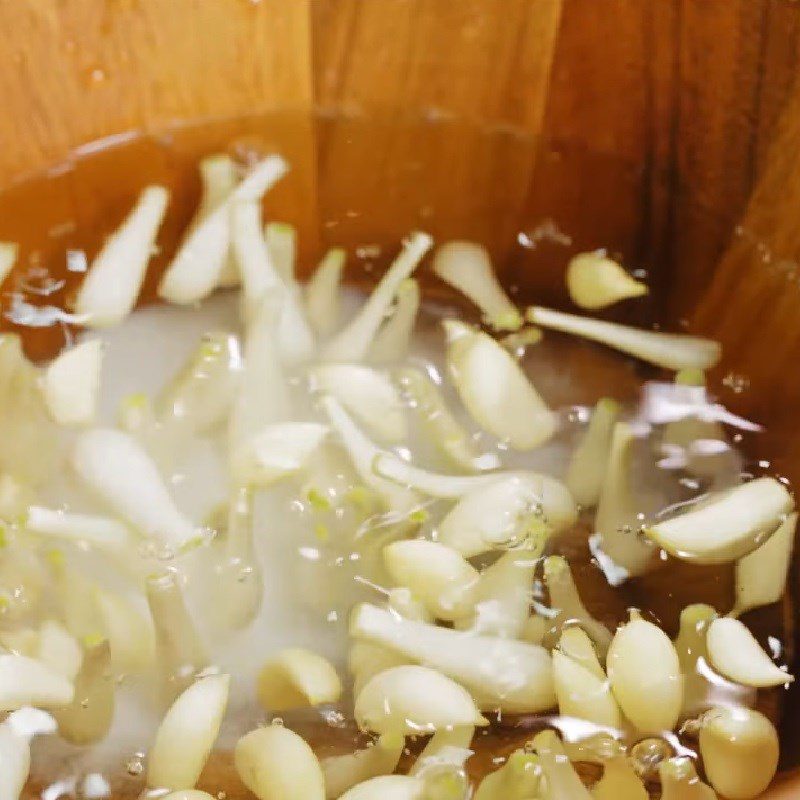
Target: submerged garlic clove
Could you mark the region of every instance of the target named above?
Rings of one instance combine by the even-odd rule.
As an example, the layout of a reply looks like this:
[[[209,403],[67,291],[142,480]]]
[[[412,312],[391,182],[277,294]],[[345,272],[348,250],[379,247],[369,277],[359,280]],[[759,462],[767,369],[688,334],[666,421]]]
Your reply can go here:
[[[768,787],[777,770],[779,753],[778,734],[769,719],[759,712],[747,708],[717,707],[703,716],[699,739],[700,753],[706,775],[715,790],[731,800],[748,800],[759,797]]]
[[[97,515],[90,515],[70,512],[33,505],[28,508],[25,526],[29,532],[70,542],[79,546],[87,544],[96,548],[119,554],[131,553],[136,540],[130,529],[115,519]]]
[[[214,800],[214,797],[206,792],[200,790],[191,789],[187,790],[179,790],[162,796],[162,800]]]
[[[35,648],[30,655],[53,670],[63,675],[69,680],[74,682],[76,676],[80,670],[84,657],[83,651],[76,638],[69,633],[61,624],[53,620],[47,620],[40,626]]]
[[[593,800],[648,800],[650,796],[640,778],[636,773],[627,757],[620,755],[605,762],[603,774],[599,782],[593,786],[591,793]]]
[[[76,297],[75,310],[89,327],[106,327],[118,324],[132,311],[138,297],[148,264],[153,254],[156,238],[168,205],[169,193],[166,188],[159,186],[149,186],[142,191],[136,205],[116,231],[112,233],[94,259]]]
[[[531,450],[543,444],[554,435],[557,427],[557,417],[548,407],[513,357],[497,342],[488,335],[460,322],[446,320],[444,324],[447,338],[447,362],[450,375],[462,401],[476,423],[488,432],[507,443],[512,449],[525,451]]]
[[[159,726],[148,760],[147,784],[150,789],[190,789],[195,786],[217,738],[228,700],[230,675],[219,674],[203,677],[194,682],[179,695],[166,713]]]
[[[648,293],[648,287],[643,283],[635,279],[602,250],[592,252],[582,253],[572,258],[569,263],[566,274],[566,283],[571,298],[575,304],[585,309],[602,309],[625,299],[642,296]]]
[[[389,648],[366,641],[356,641],[349,647],[348,658],[348,670],[354,677],[352,695],[357,698],[361,690],[374,676],[391,668],[409,664],[411,660]]]
[[[573,767],[565,751],[562,743],[554,731],[547,730],[538,734],[532,741],[532,746],[539,757],[545,780],[542,795],[542,800],[591,800],[591,796]]]
[[[55,732],[55,720],[47,713],[33,708],[24,708],[7,716],[0,726],[0,763],[3,767],[0,771],[0,796],[5,800],[18,800],[27,781],[30,769],[31,755],[31,740],[35,734],[45,734]]]
[[[646,527],[644,532],[654,542],[676,558],[703,564],[727,563],[749,554],[777,530],[794,505],[792,497],[781,482],[772,478],[759,478],[734,488],[711,496],[696,506],[671,518]]]
[[[475,732],[475,726],[469,725],[440,730],[433,734],[424,748],[417,757],[408,774],[414,776],[424,776],[439,768],[446,767],[461,768],[474,752],[470,748]]]
[[[0,654],[0,711],[12,711],[27,706],[34,706],[44,708],[56,708],[65,706],[72,702],[74,691],[73,684],[64,675],[39,661],[22,655],[12,654]]]
[[[550,709],[555,705],[551,658],[544,648],[524,642],[474,634],[400,618],[391,612],[368,604],[362,604],[355,609],[351,619],[350,636],[388,647],[457,681],[471,691],[483,709],[499,709],[513,713],[533,713]]]
[[[42,390],[49,413],[56,423],[67,426],[78,426],[91,423],[96,416],[104,347],[103,342],[97,338],[83,341],[59,354],[46,368],[42,376]]]
[[[657,733],[673,730],[681,712],[683,696],[683,680],[679,658],[672,643],[663,631],[655,625],[642,619],[635,618],[617,629],[607,654],[607,672],[613,693],[623,713],[638,730],[645,733]]]
[[[342,685],[336,670],[327,659],[311,651],[301,648],[286,648],[271,659],[261,668],[257,678],[257,700],[266,711],[279,712],[297,708],[336,702],[341,695]]]
[[[469,693],[457,683],[434,669],[412,665],[404,665],[391,668],[376,675],[361,689],[355,700],[355,718],[360,728],[382,734],[419,735],[457,726],[482,726],[489,723],[481,715]]]
[[[199,166],[201,185],[201,196],[199,205],[195,215],[187,230],[190,232],[226,201],[239,183],[238,169],[234,160],[228,154],[215,154],[201,159]],[[228,252],[219,273],[217,284],[221,287],[233,287],[239,285],[239,276],[232,255]]]
[[[386,568],[393,581],[400,586],[408,587],[413,594],[418,597],[434,617],[451,621],[464,616],[472,609],[474,591],[479,579],[478,571],[456,551],[441,544],[421,539],[397,541],[383,548],[383,557]]]
[[[339,248],[332,248],[326,254],[305,286],[305,308],[310,323],[319,337],[324,338],[330,336],[338,326],[340,315],[340,289],[342,274],[346,259],[346,252]]]
[[[608,346],[663,368],[675,370],[692,369],[706,370],[716,365],[721,357],[721,347],[718,342],[684,334],[670,334],[634,328],[619,324],[557,311],[541,307],[529,307],[526,313],[527,319],[535,325],[586,338]]]
[[[555,691],[560,715],[585,720],[601,727],[614,730],[622,729],[622,716],[607,679],[598,677],[579,663],[556,649],[552,654]]]
[[[518,330],[523,322],[521,314],[505,293],[494,272],[489,252],[481,244],[465,241],[450,241],[437,248],[432,264],[432,269],[437,276],[471,300],[481,311],[486,323],[497,330]]]
[[[341,796],[339,800],[423,800],[425,796],[425,783],[419,778],[401,775],[387,775],[373,778],[355,786]]]
[[[406,587],[396,587],[387,591],[387,607],[395,613],[404,618],[414,620],[426,622],[431,622],[433,618],[430,612],[420,600],[416,598],[412,592]]]
[[[115,672],[124,674],[145,672],[153,663],[155,658],[155,634],[151,620],[143,614],[126,598],[119,594],[109,590],[97,589],[95,594],[96,604],[104,633],[111,650],[111,666]]]
[[[595,645],[587,633],[580,627],[572,626],[562,630],[557,646],[560,652],[587,670],[600,680],[606,680],[606,675],[595,649]]]
[[[297,242],[297,232],[294,226],[288,223],[278,222],[268,222],[264,228],[264,240],[274,266],[282,280],[288,284],[293,282],[295,277]]]
[[[252,731],[241,738],[236,745],[234,752],[234,763],[238,774],[245,786],[261,800],[286,800],[293,798],[308,800],[325,800],[324,776],[319,762],[313,751],[300,736],[282,725],[273,724]]]
[[[376,777],[393,773],[397,767],[405,745],[405,737],[400,734],[383,734],[372,745],[349,754],[324,758],[320,761],[324,777],[326,797],[330,800],[339,798],[352,787]]]
[[[794,680],[793,676],[779,668],[762,648],[744,624],[735,618],[723,617],[712,621],[708,628],[706,640],[711,665],[726,678],[746,686],[763,687],[784,685]]]
[[[368,353],[368,359],[375,363],[388,363],[398,361],[407,356],[409,350],[420,305],[420,290],[418,281],[410,277],[402,282],[397,290],[395,308],[390,318],[384,322],[382,326],[375,336]]]
[[[686,757],[676,757],[663,761],[659,766],[659,773],[662,789],[661,800],[717,800],[717,796],[713,789],[703,782],[698,776],[692,760]]]
[[[503,766],[485,776],[476,790],[473,800],[528,800],[541,796],[543,770],[537,755],[519,749],[510,755]]]

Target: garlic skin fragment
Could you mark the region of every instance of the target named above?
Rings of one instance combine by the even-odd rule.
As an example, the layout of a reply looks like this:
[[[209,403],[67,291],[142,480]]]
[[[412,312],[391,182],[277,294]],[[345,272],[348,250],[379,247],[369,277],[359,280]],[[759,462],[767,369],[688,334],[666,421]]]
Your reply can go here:
[[[293,798],[308,800],[325,800],[324,776],[319,761],[307,743],[297,734],[281,725],[273,724],[250,732],[239,740],[234,751],[234,765],[245,786],[261,800],[286,800]]]
[[[374,363],[389,363],[401,360],[407,356],[409,349],[420,305],[420,297],[421,293],[418,281],[412,278],[408,278],[400,284],[397,290],[395,308],[390,318],[385,321],[377,333],[368,353],[368,360]]]
[[[405,738],[398,734],[386,734],[379,737],[374,744],[350,754],[322,758],[321,764],[325,782],[326,799],[333,800],[340,797],[351,788],[373,778],[393,773],[398,764],[405,745]]]
[[[771,478],[759,478],[742,485],[710,497],[696,507],[671,518],[645,528],[644,534],[674,557],[702,564],[726,563],[740,558],[752,552],[780,527],[786,516],[793,508],[793,499],[781,482]]]
[[[405,441],[408,436],[408,427],[400,394],[385,373],[360,364],[323,364],[310,370],[311,386],[333,397],[373,436],[386,443],[395,444]]]
[[[135,206],[116,231],[112,233],[94,259],[78,292],[75,304],[75,311],[89,327],[100,328],[118,324],[131,312],[138,297],[148,264],[153,253],[157,234],[165,214],[170,195],[165,187],[149,186],[142,191]]]
[[[769,719],[759,712],[746,708],[720,707],[707,712],[703,718],[699,738],[700,752],[706,774],[715,791],[731,800],[751,800],[760,796],[768,787],[777,770],[779,751],[778,734]]]
[[[555,689],[560,715],[585,720],[601,727],[618,730],[622,728],[622,716],[607,680],[599,678],[583,666],[566,655],[557,650],[552,653]]]
[[[340,800],[423,800],[425,793],[425,783],[418,778],[401,775],[387,775],[373,778],[355,786],[340,797]]]
[[[434,273],[442,280],[460,292],[473,302],[481,311],[485,322],[496,330],[518,330],[524,322],[519,311],[506,294],[495,274],[488,249],[479,244],[467,241],[450,241],[437,248],[431,265]]]
[[[507,443],[512,449],[524,451],[531,450],[545,443],[557,430],[557,417],[547,406],[514,358],[497,342],[486,334],[455,320],[446,320],[444,324],[447,341],[447,360],[448,370],[461,399],[471,416],[480,427]]]
[[[345,250],[338,248],[332,248],[326,254],[305,286],[305,308],[309,322],[320,339],[328,338],[338,326],[340,317],[340,288],[343,270],[346,260]]]
[[[794,680],[792,675],[780,669],[758,643],[744,624],[735,618],[724,617],[712,620],[707,632],[707,644],[709,659],[714,668],[727,678],[740,684],[759,688],[784,685]]]
[[[605,308],[622,300],[642,296],[648,294],[648,287],[643,283],[635,279],[619,264],[607,256],[603,250],[579,254],[571,259],[568,265],[566,275],[566,283],[570,296],[574,303],[582,308],[591,310]]]
[[[541,797],[542,779],[543,772],[537,755],[519,750],[510,755],[503,766],[484,777],[476,791],[473,800],[528,800]]]
[[[56,708],[65,706],[72,702],[74,691],[73,683],[63,675],[35,659],[15,654],[0,654],[0,711],[12,711],[27,706],[46,708]]]
[[[86,425],[93,421],[96,415],[104,347],[103,341],[89,338],[62,352],[46,367],[42,376],[42,390],[48,410],[53,420],[59,425],[72,426]]]
[[[407,587],[421,601],[434,617],[451,621],[462,617],[470,611],[473,605],[473,593],[479,579],[479,572],[456,551],[441,544],[421,539],[397,541],[383,548],[383,557],[386,568],[393,581],[400,586]]]
[[[736,616],[755,608],[778,602],[784,594],[790,564],[798,518],[797,512],[790,513],[771,537],[763,544],[751,553],[737,562],[735,576],[736,598],[735,605],[731,615]]]
[[[147,786],[152,789],[193,789],[216,741],[227,704],[230,682],[230,675],[219,674],[200,678],[181,693],[166,713],[158,729],[148,759]]]
[[[692,760],[686,757],[676,757],[661,762],[658,769],[662,788],[661,800],[718,800],[717,795],[712,788],[700,780],[698,776]]]
[[[623,713],[638,730],[644,733],[656,733],[673,730],[680,715],[683,697],[683,681],[679,659],[672,643],[663,631],[653,624],[641,619],[634,619],[618,628],[609,648],[607,656],[607,671],[613,693]]]
[[[436,670],[465,686],[473,695],[483,710],[499,709],[513,713],[534,713],[552,708],[555,704],[551,658],[543,647],[513,640],[482,636],[399,618],[389,611],[364,603],[355,609],[351,619],[350,632],[351,636],[389,647],[407,657]]]
[[[342,694],[342,685],[335,669],[328,660],[311,651],[300,648],[286,648],[266,663],[259,672],[257,680],[257,700],[266,711],[279,712],[301,707],[316,706],[337,701]]]
[[[532,739],[532,745],[539,757],[545,780],[542,800],[591,800],[591,796],[573,767],[564,749],[562,742],[552,730],[545,730]]]
[[[586,338],[608,346],[663,368],[673,370],[693,369],[706,370],[716,365],[721,357],[721,346],[715,341],[683,334],[670,334],[634,328],[619,324],[534,306],[527,309],[526,318],[535,325]]]
[[[482,717],[469,693],[457,683],[433,669],[412,664],[391,668],[373,677],[360,691],[355,702],[355,718],[361,729],[383,734],[418,735],[456,726],[485,726],[489,722]]]

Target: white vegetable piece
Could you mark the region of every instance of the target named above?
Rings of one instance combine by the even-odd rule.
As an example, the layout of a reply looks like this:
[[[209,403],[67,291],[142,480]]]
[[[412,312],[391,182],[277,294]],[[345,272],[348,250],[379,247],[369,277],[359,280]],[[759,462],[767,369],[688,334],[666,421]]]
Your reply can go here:
[[[281,725],[273,724],[251,731],[239,740],[234,750],[234,765],[245,786],[261,800],[286,800],[293,798],[308,800],[325,800],[324,776],[320,764],[311,748],[299,735]]]
[[[683,696],[681,666],[673,644],[662,630],[655,625],[642,619],[634,619],[618,628],[609,648],[606,661],[608,676],[614,695],[623,713],[638,730],[644,733],[655,733],[673,730],[680,714]]]
[[[25,525],[28,531],[41,535],[76,543],[86,543],[94,547],[115,552],[126,552],[135,542],[135,537],[127,526],[110,517],[69,512],[33,505],[29,507]]]
[[[278,155],[270,155],[258,163],[221,204],[190,229],[161,280],[158,290],[160,297],[170,302],[188,304],[197,302],[209,295],[218,284],[228,257],[231,240],[231,211],[233,206],[242,201],[257,202],[288,170],[288,163]]]
[[[585,631],[578,627],[568,627],[563,630],[558,641],[558,650],[563,654],[601,680],[606,680],[606,674],[599,660],[596,646]]]
[[[630,761],[625,755],[621,754],[613,757],[604,762],[602,779],[592,787],[592,800],[649,800],[650,796],[642,781],[633,768]]]
[[[746,708],[718,707],[704,715],[699,738],[700,751],[705,772],[715,790],[731,800],[751,800],[760,796],[768,787],[777,770],[779,751],[778,734],[769,719],[759,712]]]
[[[542,770],[538,756],[532,753],[527,753],[521,750],[517,750],[510,755],[503,766],[486,776],[481,782],[474,796],[474,800],[526,800],[541,797]]]
[[[75,311],[89,327],[108,327],[119,323],[131,312],[138,297],[148,264],[153,253],[157,234],[167,208],[170,193],[162,186],[149,186],[143,190],[135,206],[120,226],[107,240],[93,261],[78,293],[75,304]]]
[[[372,368],[355,364],[327,364],[312,368],[310,372],[312,387],[332,396],[373,435],[385,443],[396,444],[405,441],[408,435],[408,427],[400,394],[386,374]]]
[[[558,702],[559,712],[562,716],[582,719],[607,729],[618,730],[622,728],[622,715],[611,691],[609,683],[604,677],[600,678],[562,652],[554,651],[552,656],[555,689]]]
[[[216,740],[227,704],[230,681],[230,675],[219,674],[200,678],[180,694],[165,715],[158,729],[148,760],[147,784],[150,789],[190,789],[194,787],[206,762]]]
[[[579,306],[586,309],[601,309],[625,299],[642,296],[648,293],[647,285],[636,280],[615,261],[607,256],[605,250],[578,254],[571,259],[567,268],[566,283],[571,299]]]
[[[546,789],[543,795],[543,800],[591,800],[591,796],[573,767],[558,736],[551,730],[545,730],[538,734],[532,741],[532,745],[539,757],[545,780]]]
[[[357,640],[351,644],[348,653],[348,670],[354,677],[352,696],[357,697],[363,687],[376,675],[390,668],[409,664],[412,660],[388,648],[365,641]]]
[[[531,450],[543,444],[556,432],[558,418],[547,406],[514,358],[494,339],[466,324],[448,319],[444,323],[448,346],[447,351],[448,370],[463,403],[476,423],[489,433],[506,442],[515,450]]]
[[[212,796],[206,792],[194,789],[188,790],[179,790],[162,796],[162,800],[215,800]]]
[[[709,658],[713,667],[725,677],[746,686],[761,687],[777,686],[789,683],[794,680],[792,675],[780,669],[758,643],[744,624],[738,620],[728,617],[714,619],[708,627],[706,640]]]
[[[321,766],[324,773],[326,797],[330,800],[334,800],[356,785],[376,777],[393,773],[398,764],[405,745],[405,738],[399,734],[386,734],[379,737],[374,744],[350,754],[328,757],[321,760]]]
[[[497,330],[518,330],[523,322],[521,314],[504,291],[495,274],[489,252],[481,244],[465,241],[450,241],[440,246],[436,252],[431,266],[437,276],[471,300],[481,310],[485,322]]]
[[[519,473],[497,478],[477,487],[464,496],[438,524],[438,540],[458,551],[466,558],[536,538],[551,531],[556,532],[570,527],[577,520],[577,509],[566,487],[557,480],[534,473]]]
[[[410,278],[401,283],[397,291],[395,308],[390,318],[384,322],[381,328],[376,334],[368,353],[369,360],[376,363],[386,363],[398,361],[407,356],[410,346],[415,324],[419,310],[421,293],[417,280]]]
[[[96,603],[105,636],[109,643],[111,651],[111,664],[114,671],[123,674],[134,674],[143,672],[153,664],[155,656],[155,634],[151,620],[134,607],[132,603],[123,596],[112,591],[97,588],[95,595]]]
[[[441,544],[421,539],[395,541],[383,548],[383,557],[386,568],[393,581],[400,586],[409,588],[414,596],[420,599],[432,615],[440,619],[452,621],[464,616],[472,609],[474,591],[479,579],[479,572],[456,551]]]
[[[661,800],[718,800],[717,796],[713,789],[703,782],[698,776],[693,762],[690,758],[684,756],[669,759],[661,762],[658,768],[662,789]]]
[[[323,349],[322,354],[323,360],[330,361],[358,362],[364,358],[391,305],[399,287],[412,273],[434,242],[428,234],[416,231],[404,242],[401,252],[389,268],[355,317]]]
[[[387,775],[373,778],[355,786],[340,797],[340,800],[423,800],[425,793],[425,783],[418,778],[401,775]]]
[[[305,304],[307,317],[319,338],[329,337],[338,326],[340,315],[340,287],[342,274],[346,259],[346,252],[339,248],[333,248],[328,251],[307,283],[305,289]]]
[[[794,512],[787,516],[778,529],[767,541],[751,553],[737,562],[735,575],[736,601],[732,615],[739,615],[751,609],[777,602],[784,594],[790,564],[798,518],[798,514]]]
[[[46,708],[54,708],[67,705],[72,701],[74,691],[72,682],[61,673],[32,658],[14,654],[0,654],[0,711],[10,711],[27,706],[34,706]]]
[[[482,636],[401,618],[389,611],[369,604],[362,604],[354,610],[350,626],[351,636],[386,646],[459,682],[471,692],[483,709],[490,710],[499,708],[507,712],[532,713],[548,710],[556,704],[550,655],[544,648],[529,643],[495,637]]]
[[[239,177],[236,163],[228,154],[213,154],[200,160],[199,169],[201,184],[201,196],[198,208],[184,239],[214,211],[226,201],[239,183]],[[218,285],[224,287],[230,287],[239,285],[239,277],[236,266],[229,249],[219,276]]]
[[[128,434],[110,429],[94,429],[81,434],[76,441],[72,456],[72,463],[83,482],[99,496],[114,512],[147,536],[154,538],[171,548],[179,549],[200,536],[200,531],[179,510],[171,497],[155,464],[139,444]]]
[[[31,708],[25,708],[10,714],[0,725],[0,763],[3,767],[0,771],[0,796],[5,800],[18,800],[29,776],[31,758],[30,747],[31,739],[36,734],[54,733],[56,726],[55,720],[46,712]]]
[[[46,367],[42,377],[42,389],[49,413],[55,422],[61,425],[75,426],[88,424],[94,420],[96,413],[104,346],[103,342],[97,338],[83,341],[64,351]]]
[[[272,712],[280,712],[296,708],[336,702],[342,693],[342,685],[334,667],[327,659],[311,651],[301,648],[287,648],[280,652],[263,666],[258,675],[257,682],[257,693],[258,699],[263,708]]]
[[[658,366],[671,370],[694,369],[706,370],[716,365],[721,357],[721,348],[718,342],[684,334],[670,334],[638,329],[619,324],[561,312],[541,307],[530,307],[527,311],[527,319],[536,325],[579,336],[598,342]]]
[[[783,484],[774,478],[759,478],[711,497],[689,510],[645,528],[645,534],[670,554],[678,558],[703,564],[727,563],[749,554],[777,530],[793,508],[793,499]]]
[[[53,620],[47,620],[40,625],[36,653],[36,659],[54,671],[63,675],[70,681],[74,680],[80,669],[83,658],[83,651],[77,640],[59,623]]]
[[[607,471],[613,433],[620,411],[620,406],[616,401],[603,397],[595,406],[588,426],[571,458],[565,482],[576,502],[583,508],[591,508],[599,501],[604,480]]]
[[[408,774],[412,776],[423,776],[427,773],[442,766],[449,766],[462,767],[473,753],[470,748],[475,732],[475,727],[470,725],[437,731],[429,740],[424,748],[417,757]]]
[[[16,243],[4,242],[0,242],[0,284],[3,283],[10,273],[18,257],[19,247]]]
[[[295,227],[288,223],[276,222],[269,222],[264,227],[264,241],[269,252],[272,263],[284,283],[289,286],[294,282],[297,244],[297,233]]]
[[[382,734],[418,735],[456,726],[485,726],[489,722],[482,717],[469,693],[459,684],[433,669],[412,665],[402,665],[385,670],[372,678],[359,693],[355,702],[355,719],[362,729]]]

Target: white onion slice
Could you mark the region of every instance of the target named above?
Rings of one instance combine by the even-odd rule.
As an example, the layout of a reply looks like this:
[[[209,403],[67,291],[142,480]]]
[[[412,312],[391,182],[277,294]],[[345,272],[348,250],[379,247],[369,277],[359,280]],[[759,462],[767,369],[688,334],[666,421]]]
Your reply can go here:
[[[91,423],[96,415],[104,346],[100,339],[83,341],[59,354],[45,369],[42,378],[42,390],[49,413],[55,422],[61,425],[76,426]]]
[[[571,299],[580,307],[586,309],[601,309],[626,299],[642,296],[648,294],[648,286],[634,278],[615,261],[607,256],[605,251],[596,251],[577,255],[571,259],[567,268],[566,283]]]
[[[342,685],[335,669],[327,659],[311,651],[301,648],[286,648],[268,661],[260,670],[257,680],[257,691],[258,699],[262,707],[271,712],[280,712],[296,708],[333,703],[339,699],[342,691]]]
[[[376,363],[387,363],[399,361],[407,356],[409,350],[420,305],[420,297],[421,293],[418,281],[410,277],[401,283],[397,291],[395,308],[390,318],[384,322],[382,326],[376,334],[368,353],[369,360]]]
[[[346,259],[346,252],[339,248],[332,248],[326,254],[305,286],[305,301],[306,313],[310,323],[319,337],[324,338],[330,336],[338,326],[340,315],[340,287],[342,274]]]

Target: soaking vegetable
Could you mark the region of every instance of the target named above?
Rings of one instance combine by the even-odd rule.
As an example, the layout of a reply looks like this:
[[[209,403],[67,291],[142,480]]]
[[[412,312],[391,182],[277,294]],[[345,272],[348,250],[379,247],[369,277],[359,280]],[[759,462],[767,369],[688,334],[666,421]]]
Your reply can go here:
[[[571,299],[579,306],[586,309],[602,309],[624,299],[645,295],[648,291],[647,286],[630,275],[615,261],[607,256],[603,250],[576,255],[570,260],[566,275],[567,286]]]

